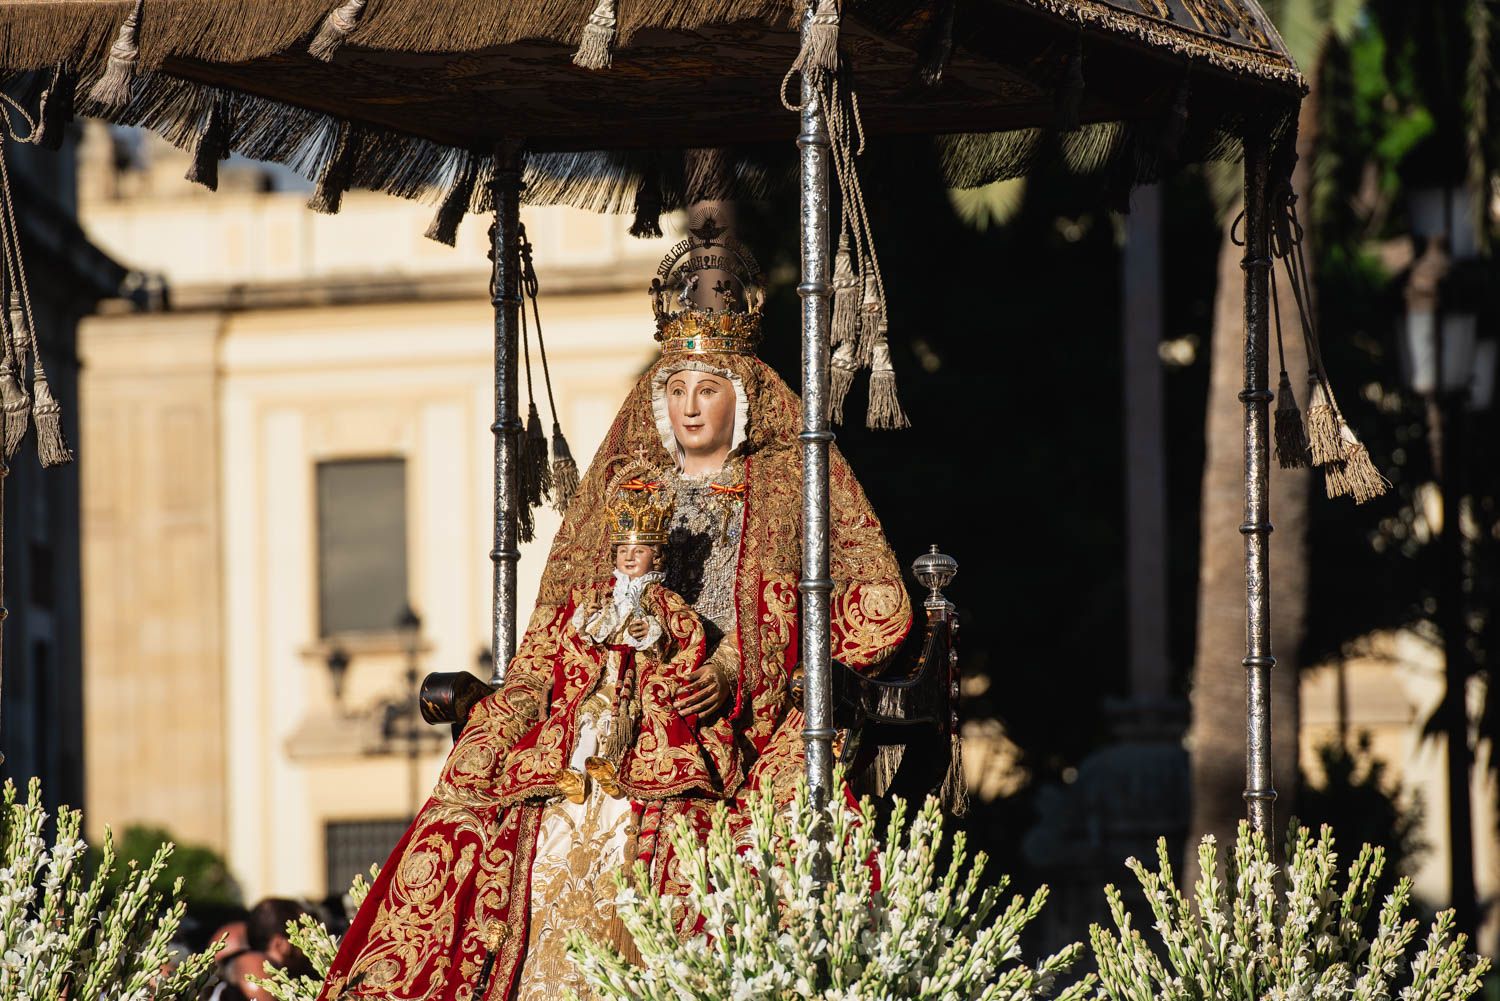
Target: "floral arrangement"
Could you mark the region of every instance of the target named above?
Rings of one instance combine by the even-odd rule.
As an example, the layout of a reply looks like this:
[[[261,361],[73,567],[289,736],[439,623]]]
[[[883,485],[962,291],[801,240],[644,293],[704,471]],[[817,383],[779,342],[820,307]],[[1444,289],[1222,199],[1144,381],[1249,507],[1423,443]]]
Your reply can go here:
[[[763,793],[748,803],[748,828],[735,837],[725,808],[718,809],[705,847],[683,821],[670,835],[690,891],[684,898],[655,895],[644,866],[636,865],[633,881],[619,875],[618,915],[633,937],[643,963],[636,967],[614,949],[575,932],[568,948],[598,998],[638,1001],[719,1001],[729,998],[757,1001],[896,999],[1011,1001],[1049,996],[1055,980],[1083,951],[1077,944],[1031,965],[1023,962],[1019,937],[1047,900],[1045,887],[1029,898],[1016,896],[1001,910],[1004,883],[979,891],[986,856],[977,853],[970,864],[963,834],[954,836],[946,873],[937,874],[944,841],[939,804],[930,798],[907,827],[907,804],[897,800],[883,839],[878,838],[874,805],[865,799],[857,811],[814,809],[804,781],[784,810]],[[832,880],[821,889],[815,876],[816,838],[823,824],[828,832],[826,863]],[[683,913],[702,915],[701,932],[684,941],[677,934]],[[1091,976],[1062,991],[1059,1001],[1079,1001],[1093,985]]]
[[[1480,990],[1490,961],[1465,954],[1467,938],[1453,934],[1453,912],[1439,913],[1415,955],[1407,957],[1420,923],[1403,915],[1410,900],[1410,880],[1403,879],[1381,905],[1372,939],[1367,937],[1367,921],[1386,860],[1383,850],[1365,845],[1350,866],[1341,891],[1336,885],[1340,870],[1331,829],[1325,825],[1315,840],[1306,828],[1294,825],[1288,836],[1286,872],[1278,873],[1264,836],[1241,824],[1226,880],[1219,877],[1217,846],[1210,836],[1199,846],[1200,875],[1190,902],[1176,886],[1164,840],[1158,843],[1158,869],[1153,873],[1135,858],[1127,861],[1145,893],[1159,941],[1154,950],[1133,924],[1116,887],[1105,887],[1115,930],[1093,926],[1089,932],[1101,983],[1097,997],[1111,1001],[1208,1001],[1382,1001],[1397,995],[1403,1001],[1462,1001]],[[1404,987],[1393,995],[1399,977]]]
[[[1046,889],[1002,903],[1007,881],[980,891],[985,855],[968,856],[963,834],[954,835],[941,876],[944,836],[939,806],[931,798],[908,824],[908,805],[897,800],[882,838],[869,800],[857,809],[816,810],[804,782],[783,808],[767,795],[751,797],[743,831],[719,808],[705,846],[683,822],[670,835],[690,891],[684,897],[656,895],[643,865],[618,878],[617,909],[642,959],[636,966],[611,947],[574,933],[568,947],[600,1001],[793,1001],[906,1001],[1024,1001],[1056,995],[1059,1001],[1382,1001],[1464,1001],[1478,993],[1491,963],[1467,952],[1467,938],[1454,932],[1452,911],[1439,913],[1414,951],[1420,922],[1405,916],[1412,890],[1404,878],[1374,911],[1386,854],[1366,844],[1344,873],[1328,826],[1316,836],[1295,824],[1289,836],[1285,871],[1278,870],[1263,836],[1242,825],[1224,877],[1212,837],[1199,846],[1200,875],[1190,898],[1178,889],[1163,840],[1155,872],[1129,859],[1154,919],[1154,943],[1135,928],[1118,888],[1105,887],[1114,928],[1091,927],[1090,939],[1097,972],[1064,987],[1057,982],[1084,951],[1076,943],[1032,965],[1024,961],[1019,939],[1046,901]],[[7,781],[0,822],[0,1001],[191,1001],[208,981],[216,949],[173,961],[170,948],[184,913],[180,879],[168,893],[158,885],[173,848],[164,843],[147,865],[128,864],[121,880],[112,836],[106,831],[97,871],[86,874],[80,812],[62,808],[50,848],[43,835],[48,818],[34,779],[23,804]],[[337,949],[338,941],[318,920],[306,915],[288,929],[291,940],[311,961],[315,976],[295,978],[278,969],[257,982],[278,1001],[314,1001]],[[370,884],[360,876],[350,890],[353,907],[363,901]],[[681,939],[677,931],[688,914],[701,921],[695,934]],[[820,862],[830,878],[825,887],[817,877]]]
[[[173,849],[164,843],[144,869],[133,862],[119,875],[112,836],[106,831],[98,865],[91,877],[86,876],[80,811],[63,808],[58,812],[55,838],[50,848],[42,835],[48,818],[40,797],[40,783],[33,778],[23,804],[12,781],[5,782],[0,829],[0,1001],[190,1001],[210,976],[214,950],[189,956],[174,966],[170,947],[185,911],[179,879],[167,893],[157,885]]]

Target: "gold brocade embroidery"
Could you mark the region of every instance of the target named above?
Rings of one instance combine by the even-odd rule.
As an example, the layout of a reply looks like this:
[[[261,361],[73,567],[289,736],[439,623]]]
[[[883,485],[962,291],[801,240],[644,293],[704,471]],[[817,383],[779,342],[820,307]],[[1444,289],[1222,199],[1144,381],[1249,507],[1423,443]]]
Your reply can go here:
[[[531,879],[531,910],[526,957],[517,990],[516,1001],[555,1001],[571,988],[585,1001],[594,997],[583,977],[566,954],[566,934],[576,929],[598,940],[610,941],[620,933],[615,919],[613,875],[626,869],[626,848],[634,837],[633,810],[628,802],[603,796],[596,787],[582,805],[561,801],[543,809]]]
[[[395,872],[378,906],[362,950],[350,961],[344,998],[380,998],[384,1001],[421,1001],[442,995],[453,955],[470,949],[460,928],[469,899],[467,886],[498,877],[508,880],[514,867],[514,853],[491,851],[501,840],[493,814],[448,806],[435,799],[428,802],[400,858],[390,863]],[[506,823],[515,823],[517,818],[507,815]]]

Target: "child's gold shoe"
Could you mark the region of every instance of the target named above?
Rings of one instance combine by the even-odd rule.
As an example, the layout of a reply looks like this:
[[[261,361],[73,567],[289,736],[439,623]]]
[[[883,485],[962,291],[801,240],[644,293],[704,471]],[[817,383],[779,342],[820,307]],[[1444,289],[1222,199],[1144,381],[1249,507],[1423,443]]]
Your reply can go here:
[[[615,767],[606,759],[596,756],[590,756],[585,761],[585,766],[589,776],[596,782],[604,793],[613,798],[622,798],[623,790],[619,784]]]
[[[559,790],[567,799],[576,804],[582,804],[586,797],[586,790],[587,780],[585,774],[577,769],[569,768],[561,770],[557,775],[556,784]]]

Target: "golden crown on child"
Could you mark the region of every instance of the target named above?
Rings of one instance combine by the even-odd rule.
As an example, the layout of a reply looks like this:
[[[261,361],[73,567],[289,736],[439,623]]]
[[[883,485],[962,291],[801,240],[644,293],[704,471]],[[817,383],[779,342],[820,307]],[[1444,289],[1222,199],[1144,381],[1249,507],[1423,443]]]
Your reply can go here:
[[[621,486],[613,502],[605,505],[605,509],[610,525],[610,544],[665,545],[673,511],[671,501],[660,488],[660,484],[635,478]]]

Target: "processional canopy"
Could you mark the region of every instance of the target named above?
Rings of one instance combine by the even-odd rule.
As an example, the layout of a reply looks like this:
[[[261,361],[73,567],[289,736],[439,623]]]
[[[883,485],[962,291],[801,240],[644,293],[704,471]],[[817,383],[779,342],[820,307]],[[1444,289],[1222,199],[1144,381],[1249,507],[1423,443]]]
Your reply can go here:
[[[214,180],[213,164],[231,152],[287,165],[329,189],[321,208],[335,209],[342,189],[359,187],[434,199],[458,186],[475,212],[488,207],[489,158],[497,141],[521,140],[528,151],[526,201],[629,211],[644,186],[665,211],[680,206],[693,168],[677,151],[786,141],[797,125],[780,100],[784,75],[797,57],[802,0],[559,0],[478,4],[451,0],[0,0],[0,70],[13,77],[28,70],[34,96],[51,91],[45,130],[76,113],[149,129],[198,154],[204,181]],[[1303,82],[1274,26],[1252,0],[847,0],[837,37],[857,90],[867,135],[933,134],[947,182],[964,188],[1027,172],[1057,137],[1073,165],[1122,171],[1128,183],[1152,178],[1170,162],[1232,157],[1247,117],[1288,114],[1300,98]],[[743,195],[760,193],[774,180],[750,158],[731,172]]]

